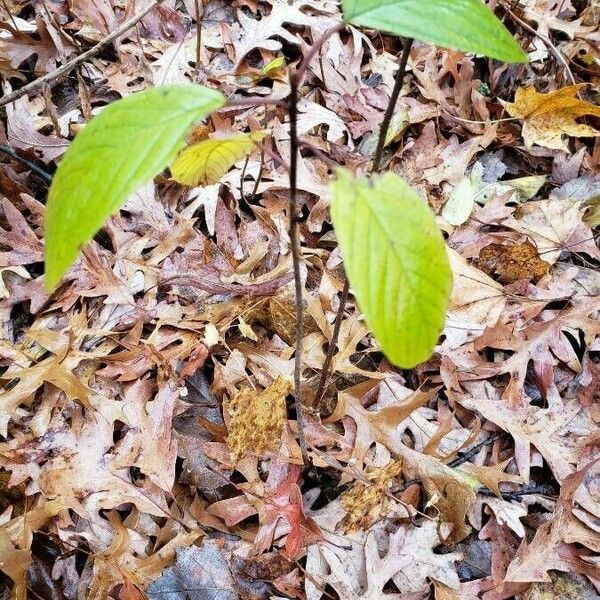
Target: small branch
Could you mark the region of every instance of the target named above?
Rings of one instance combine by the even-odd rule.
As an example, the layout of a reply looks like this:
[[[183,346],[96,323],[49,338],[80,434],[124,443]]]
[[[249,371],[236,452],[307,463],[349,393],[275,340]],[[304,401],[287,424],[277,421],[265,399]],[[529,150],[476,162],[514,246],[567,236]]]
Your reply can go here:
[[[8,146],[0,145],[0,153],[2,153],[9,156],[23,165],[28,168],[37,175],[44,180],[45,183],[50,184],[52,180],[52,176],[34,163],[24,158],[17,154],[15,150]]]
[[[154,0],[151,4],[130,19],[126,21],[119,27],[100,42],[85,52],[64,64],[55,70],[6,95],[0,99],[0,107],[4,106],[24,96],[48,83],[52,82],[66,75],[74,68],[96,55],[130,29],[164,0]]]
[[[509,492],[501,492],[502,498],[507,501],[514,500],[519,500],[526,495],[538,494],[550,497],[556,497],[558,493],[555,487],[550,484],[528,484],[517,490]],[[495,495],[495,493],[487,490],[487,488],[479,489],[478,492],[484,495]]]
[[[257,175],[251,196],[252,198],[256,196],[263,174],[264,170],[265,162],[265,157],[264,142],[261,148],[261,154],[259,170],[258,175]]]
[[[339,306],[336,315],[331,339],[328,345],[327,352],[322,370],[318,388],[313,402],[313,406],[319,407],[325,392],[327,385],[327,381],[329,377],[333,359],[336,350],[346,305],[349,293],[349,281],[346,277],[344,284]]]
[[[335,171],[338,166],[338,164],[317,147],[310,143],[303,140],[301,142],[301,146],[306,149],[310,151],[333,172]]]
[[[292,76],[292,78],[295,78],[298,86],[300,85],[312,61],[320,50],[324,43],[334,34],[344,29],[346,25],[342,22],[327,30],[316,40],[307,53],[298,68]]]
[[[196,78],[198,81],[200,77],[201,63],[202,34],[201,25],[201,19],[203,15],[204,11],[204,7],[203,0],[195,0],[195,8],[196,30],[196,68],[195,66],[196,74]]]
[[[568,63],[565,58],[548,37],[540,33],[519,17],[512,11],[512,7],[504,6],[504,8],[508,15],[522,27],[543,41],[548,47],[557,60],[562,64],[572,84],[575,85],[576,81]]]
[[[448,463],[447,466],[451,468],[454,468],[468,461],[473,457],[477,455],[481,448],[490,445],[496,441],[496,440],[501,438],[505,434],[502,432],[496,432],[474,446],[468,451],[461,456]]]
[[[297,130],[298,102],[298,78],[293,75],[289,78],[291,86],[289,100],[290,136],[290,149],[291,153],[289,175],[290,189],[289,208],[291,248],[294,272],[296,315],[294,380],[294,397],[300,444],[304,464],[307,468],[310,462],[304,431],[304,409],[302,400],[301,387],[303,332],[303,288],[301,276],[301,248],[299,228],[299,219],[297,201],[297,170],[299,150],[299,143]]]
[[[283,100],[273,98],[269,96],[264,98],[258,97],[228,99],[226,104],[220,111],[228,110],[234,108],[250,108],[262,106],[279,106],[284,107],[288,104]]]
[[[373,173],[377,173],[380,169],[386,139],[389,128],[394,112],[404,81],[406,70],[408,60],[413,41],[411,38],[407,38],[404,42],[399,68],[396,74],[395,83],[380,130],[377,147],[373,164]]]
[[[327,39],[336,32],[341,30],[345,25],[341,23],[327,31],[315,42],[295,72],[290,75],[290,93],[288,103],[288,107],[290,122],[290,167],[289,171],[290,193],[289,203],[290,235],[294,274],[296,314],[295,349],[294,378],[294,398],[299,434],[299,442],[305,467],[310,467],[311,463],[304,431],[304,408],[302,399],[301,386],[302,359],[304,326],[303,289],[301,274],[301,245],[299,227],[299,217],[297,197],[297,179],[299,148],[299,142],[297,126],[298,116],[299,86],[311,62]]]
[[[382,123],[380,129],[377,148],[373,165],[373,173],[377,173],[381,167],[381,161],[385,145],[385,141],[389,127],[403,84],[408,60],[413,41],[412,39],[405,39],[399,67],[396,75],[394,88]],[[317,392],[314,401],[314,405],[318,405],[321,401],[326,389],[327,383],[334,354],[336,349],[349,291],[349,282],[347,277],[343,289],[339,307],[336,315],[333,334],[329,344]]]

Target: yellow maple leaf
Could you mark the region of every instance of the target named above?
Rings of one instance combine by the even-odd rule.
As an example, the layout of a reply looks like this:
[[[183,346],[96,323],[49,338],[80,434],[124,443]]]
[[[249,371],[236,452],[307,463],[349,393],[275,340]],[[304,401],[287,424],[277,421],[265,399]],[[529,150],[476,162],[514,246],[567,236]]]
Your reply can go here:
[[[523,119],[522,135],[526,145],[529,147],[535,144],[553,149],[568,150],[562,138],[563,134],[578,137],[592,137],[600,135],[600,131],[589,125],[576,122],[578,118],[588,115],[600,117],[600,107],[579,99],[576,94],[585,84],[580,84],[565,87],[551,93],[538,93],[533,86],[517,89],[514,103],[505,103],[506,111],[513,117]]]
[[[279,376],[269,387],[262,391],[257,391],[247,388],[240,390],[229,399],[224,402],[224,409],[229,418],[227,442],[229,448],[232,461],[235,462],[244,455],[250,454],[262,456],[267,452],[276,450],[279,446],[286,417],[286,405],[285,398],[292,388],[290,381]]]
[[[171,167],[172,178],[179,183],[190,186],[209,185],[216,183],[235,163],[251,153],[255,146],[262,141],[266,135],[266,131],[262,130],[238,135],[222,139],[208,139],[192,145],[183,150],[174,161]]]

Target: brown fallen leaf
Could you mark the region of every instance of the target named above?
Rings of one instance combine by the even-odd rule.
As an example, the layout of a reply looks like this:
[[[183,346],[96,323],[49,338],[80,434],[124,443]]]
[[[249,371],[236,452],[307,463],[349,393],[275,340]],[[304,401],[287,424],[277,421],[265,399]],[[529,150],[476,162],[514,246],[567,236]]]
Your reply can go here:
[[[342,506],[347,512],[343,519],[338,523],[338,527],[347,533],[351,533],[361,530],[367,530],[388,512],[396,503],[388,495],[388,491],[394,479],[401,474],[402,463],[391,460],[385,467],[375,468],[368,468],[365,474],[370,483],[357,482],[353,487],[343,494],[340,500]]]
[[[501,497],[499,486],[500,483],[504,482],[523,483],[523,478],[517,475],[507,473],[503,472],[506,467],[512,460],[512,458],[504,461],[496,465],[489,466],[470,464],[465,465],[464,469],[474,476],[484,485],[499,497]]]
[[[33,540],[33,532],[42,527],[46,521],[57,514],[66,507],[58,500],[43,502],[36,508],[5,523],[0,526],[0,572],[4,573],[15,582],[12,598],[27,598],[27,585],[26,578],[27,570],[31,564],[31,544]]]
[[[508,567],[505,581],[512,583],[545,582],[552,582],[548,570],[556,570],[570,572],[578,570],[576,562],[570,556],[566,561],[567,554],[562,546],[572,509],[575,493],[585,477],[588,467],[569,475],[565,480],[554,513],[553,518],[548,520],[537,530],[533,539],[529,544],[525,538],[518,550],[517,554]]]
[[[501,244],[493,243],[482,248],[479,254],[478,267],[490,276],[496,275],[498,280],[502,283],[513,283],[520,280],[526,280],[535,282],[548,273],[550,265],[539,257],[536,247],[530,241],[518,244]]]
[[[276,450],[280,445],[283,427],[286,417],[286,408],[285,397],[291,390],[291,384],[289,380],[279,377],[272,385],[260,392],[247,388],[242,389],[229,399],[224,402],[224,410],[229,417],[228,426],[228,436],[227,440],[233,463],[246,454],[261,455],[270,450]]]
[[[578,123],[577,119],[587,115],[600,117],[600,107],[579,99],[575,94],[586,85],[580,84],[565,87],[551,93],[538,93],[533,86],[517,89],[514,103],[505,103],[506,110],[512,117],[524,119],[522,134],[526,146],[530,147],[535,144],[553,149],[567,150],[567,146],[562,139],[563,134],[578,137],[592,137],[599,136],[600,132],[595,128],[586,124]]]

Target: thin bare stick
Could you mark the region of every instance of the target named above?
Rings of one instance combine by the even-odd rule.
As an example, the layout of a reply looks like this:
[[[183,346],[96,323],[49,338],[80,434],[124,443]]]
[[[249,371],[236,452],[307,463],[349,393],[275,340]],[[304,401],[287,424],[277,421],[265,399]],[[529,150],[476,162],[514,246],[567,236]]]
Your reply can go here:
[[[298,85],[299,86],[307,71],[312,61],[320,50],[324,43],[334,34],[344,29],[346,24],[342,22],[327,30],[316,40],[307,53],[293,76],[295,77]]]
[[[294,383],[294,400],[298,425],[299,440],[304,466],[308,467],[310,463],[304,429],[304,409],[301,390],[301,381],[304,320],[303,301],[303,288],[301,276],[301,248],[299,228],[299,218],[297,202],[297,170],[299,150],[299,143],[297,131],[298,101],[298,78],[293,74],[290,78],[289,115],[290,121],[290,149],[291,153],[289,175],[290,188],[289,207],[289,217],[290,221],[289,230],[294,272],[296,321],[295,344]]]
[[[373,173],[377,173],[381,167],[381,163],[387,135],[397,102],[400,95],[403,84],[408,60],[413,41],[411,38],[406,38],[404,42],[399,68],[396,74],[394,87],[381,125],[378,139],[378,143],[373,163]]]
[[[51,183],[52,179],[52,176],[34,163],[20,156],[15,150],[8,146],[0,145],[0,153],[7,155],[19,162],[41,178],[47,184]]]
[[[304,430],[304,407],[302,399],[301,384],[302,360],[304,325],[303,290],[301,275],[301,245],[299,227],[299,215],[297,197],[297,180],[299,149],[299,141],[297,128],[298,114],[299,87],[312,61],[326,40],[336,32],[341,30],[345,25],[341,23],[327,31],[314,43],[295,72],[290,75],[290,93],[288,103],[288,109],[290,121],[290,158],[289,181],[290,185],[289,212],[290,223],[289,228],[294,273],[296,325],[295,334],[294,393],[294,400],[298,426],[299,440],[304,466],[309,468],[311,464]]]
[[[259,170],[251,195],[251,198],[255,197],[257,193],[263,175],[265,163],[265,156],[264,143],[261,147],[261,154]]]
[[[372,172],[377,173],[380,169],[387,134],[404,81],[409,56],[413,41],[408,37],[404,42],[399,68],[396,74],[394,87],[380,129],[377,148],[374,159]],[[318,388],[312,406],[317,406],[321,401],[326,389],[334,354],[336,350],[340,331],[349,292],[349,282],[346,278],[342,292],[340,303],[335,319],[332,337],[329,343]]]
[[[196,30],[196,77],[199,81],[200,74],[202,39],[201,19],[203,15],[204,11],[204,5],[203,0],[195,0],[195,8]]]
[[[503,7],[509,15],[515,21],[522,27],[543,41],[548,47],[557,60],[562,64],[572,84],[575,86],[576,82],[567,60],[549,38],[543,34],[540,33],[519,17],[509,7],[505,6]]]
[[[0,99],[0,107],[4,106],[36,90],[46,84],[54,81],[66,75],[73,69],[91,58],[100,52],[129,30],[164,0],[153,0],[153,2],[144,9],[126,21],[119,27],[100,42],[85,52],[64,64],[53,71],[8,94]]]
[[[284,100],[272,98],[271,96],[261,98],[263,97],[236,98],[228,99],[226,105],[219,111],[221,112],[233,109],[258,107],[261,106],[287,106],[287,104]]]
[[[17,24],[14,17],[9,9],[7,5],[6,0],[2,0],[2,3],[3,7],[11,21],[13,26],[16,31],[19,31]]]
[[[313,406],[319,406],[325,392],[329,376],[334,355],[336,350],[345,308],[349,293],[349,279],[345,279],[339,306],[334,323],[334,327],[322,370],[318,388],[313,401]]]

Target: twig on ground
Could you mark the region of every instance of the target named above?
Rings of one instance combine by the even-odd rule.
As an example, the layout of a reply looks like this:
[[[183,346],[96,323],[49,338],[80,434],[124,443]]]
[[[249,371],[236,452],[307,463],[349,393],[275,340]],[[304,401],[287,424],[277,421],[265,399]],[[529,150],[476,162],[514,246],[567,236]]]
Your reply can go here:
[[[0,145],[0,152],[11,157],[12,158],[28,168],[37,175],[44,180],[45,183],[50,184],[52,180],[52,176],[34,163],[20,156],[15,150],[8,146],[4,145]]]
[[[81,54],[49,73],[0,98],[0,107],[4,106],[36,90],[46,84],[54,81],[66,75],[74,68],[88,60],[100,52],[138,23],[144,17],[165,0],[153,0],[148,6],[128,20],[97,44],[85,52]]]
[[[556,58],[563,66],[572,84],[575,86],[576,82],[567,60],[565,58],[548,37],[537,31],[513,12],[508,6],[504,6],[504,8],[511,18],[522,27],[543,41],[547,45],[549,49]]]
[[[454,468],[468,461],[473,457],[477,455],[480,450],[484,447],[490,445],[502,437],[503,437],[504,433],[502,432],[498,432],[491,435],[471,448],[471,449],[466,452],[452,461],[448,463],[448,467]]]

